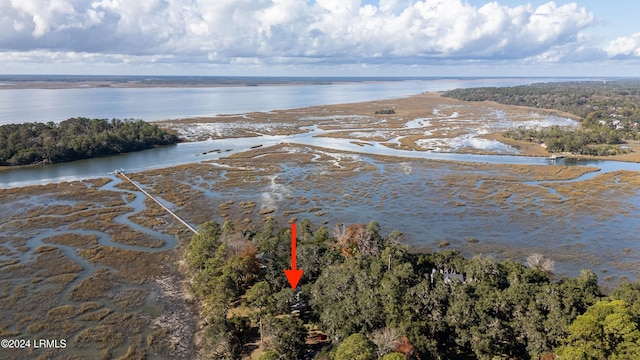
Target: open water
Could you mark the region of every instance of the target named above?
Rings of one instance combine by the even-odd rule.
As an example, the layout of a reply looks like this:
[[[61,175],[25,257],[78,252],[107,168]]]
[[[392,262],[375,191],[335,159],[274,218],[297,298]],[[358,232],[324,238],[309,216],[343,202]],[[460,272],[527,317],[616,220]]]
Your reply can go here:
[[[107,118],[133,118],[151,121],[198,116],[210,116],[222,114],[237,114],[251,112],[366,101],[407,96],[427,91],[443,91],[452,89],[482,86],[507,86],[559,80],[555,78],[501,78],[499,79],[445,79],[343,83],[337,84],[242,86],[209,87],[123,88],[114,87],[96,88],[52,89],[3,89],[0,85],[0,125],[12,123],[62,121],[72,117]]]
[[[365,222],[375,218],[389,230],[401,228],[414,235],[409,239],[411,243],[433,245],[434,239],[447,239],[455,243],[471,237],[499,244],[522,246],[538,246],[541,252],[551,253],[556,245],[581,245],[584,252],[602,257],[601,267],[608,269],[609,274],[636,277],[639,269],[623,271],[616,270],[605,264],[619,259],[624,249],[632,249],[624,253],[624,261],[636,262],[639,254],[635,245],[639,239],[640,223],[634,220],[634,216],[621,215],[614,219],[602,220],[589,217],[574,218],[570,221],[545,216],[544,206],[531,212],[528,222],[510,220],[509,210],[494,217],[481,214],[479,209],[468,209],[465,216],[454,215],[460,210],[438,200],[444,190],[423,188],[422,193],[428,195],[435,207],[422,208],[412,193],[397,201],[387,201],[383,210],[375,209],[365,203],[356,204],[346,209],[339,205],[324,204],[323,209],[332,215],[317,220]],[[242,113],[251,111],[378,99],[467,86],[511,85],[532,82],[524,79],[500,79],[481,81],[441,80],[376,83],[356,83],[335,85],[232,87],[199,89],[172,88],[160,89],[116,89],[40,90],[50,98],[64,98],[83,97],[87,100],[73,111],[74,115],[117,117],[118,115],[105,115],[108,111],[124,113],[134,101],[128,97],[138,98],[141,113],[147,113],[146,118],[168,118],[178,114],[186,116],[226,113]],[[308,133],[295,135],[213,140],[181,144],[115,156],[51,165],[0,170],[0,189],[64,181],[103,177],[110,171],[121,168],[133,172],[216,159],[247,150],[256,145],[270,146],[283,142],[320,146],[338,151],[353,151],[368,154],[397,156],[410,166],[413,158],[503,164],[551,165],[548,159],[517,156],[416,152],[392,149],[372,141],[372,146],[357,146],[344,139],[314,138],[321,130],[312,127]],[[610,161],[561,161],[555,163],[576,166],[594,166],[602,169],[571,181],[583,181],[599,174],[621,170],[640,171],[640,164]],[[411,175],[400,176],[390,181],[387,190],[397,189],[400,184],[407,188],[432,176],[431,172],[414,171]],[[78,105],[75,99],[70,105],[57,107],[51,100],[41,103],[41,110],[58,119],[67,117],[63,113]],[[628,210],[640,208],[640,193],[626,199]],[[190,108],[187,102],[171,102],[176,97],[186,99],[193,95],[200,107]],[[559,264],[564,274],[574,274],[579,268]],[[5,106],[7,94],[14,96],[22,90],[0,90]],[[19,99],[27,108],[29,101],[38,102],[37,98],[25,97]],[[80,108],[92,109],[93,113],[77,114]],[[265,189],[255,189],[253,196],[260,197]],[[553,229],[553,238],[545,238],[548,229]],[[452,173],[439,175],[465,176],[448,169]],[[5,111],[17,113],[18,109],[12,108]],[[159,104],[161,111],[150,104]],[[141,100],[150,96],[154,98],[147,101]],[[179,104],[175,109],[170,104]]]
[[[120,168],[132,172],[215,159],[247,150],[256,145],[270,146],[283,142],[321,146],[337,152],[354,151],[361,153],[358,157],[380,170],[357,173],[343,182],[337,178],[329,190],[315,186],[295,187],[319,169],[312,163],[297,167],[284,166],[272,183],[278,186],[229,189],[224,193],[204,192],[204,197],[218,199],[239,197],[256,200],[260,207],[264,201],[281,201],[275,206],[287,206],[283,195],[290,194],[311,199],[327,196],[349,196],[334,203],[311,203],[305,206],[321,206],[325,215],[309,214],[315,223],[358,223],[376,220],[383,226],[383,232],[399,229],[407,233],[407,243],[436,249],[439,241],[446,240],[469,256],[467,239],[473,238],[493,249],[512,247],[539,252],[558,261],[562,252],[577,251],[577,255],[596,260],[586,263],[556,261],[559,275],[576,275],[581,267],[591,267],[601,275],[612,275],[617,282],[623,276],[636,280],[640,269],[634,266],[640,258],[638,247],[640,224],[636,219],[640,206],[640,192],[617,202],[628,211],[604,219],[577,212],[569,218],[559,218],[547,215],[551,205],[570,214],[574,205],[558,194],[559,202],[551,204],[535,199],[524,207],[512,198],[498,207],[489,200],[481,206],[457,206],[448,195],[453,191],[457,197],[471,199],[477,195],[442,179],[478,174],[490,179],[492,175],[490,170],[461,169],[453,166],[432,166],[421,159],[448,160],[500,164],[595,166],[601,169],[570,181],[584,181],[600,174],[622,170],[640,171],[640,164],[606,161],[583,161],[559,160],[553,163],[541,158],[402,151],[389,148],[374,142],[369,146],[357,146],[344,139],[314,138],[321,130],[311,126],[308,133],[295,135],[213,140],[180,144],[115,156],[51,165],[17,168],[0,171],[0,189],[108,176],[107,172]],[[112,88],[49,90],[0,90],[0,123],[35,121],[60,121],[73,116],[135,118],[154,120],[191,116],[249,112],[389,98],[460,87],[516,85],[541,80],[519,79],[492,80],[434,80],[332,85],[189,88],[120,89]],[[138,191],[118,188],[121,179],[114,178],[100,189],[121,192],[131,211],[113,220],[164,242],[164,247],[152,248],[122,244],[107,231],[81,230],[65,224],[44,229],[31,229],[23,250],[4,243],[8,254],[0,256],[1,260],[18,260],[22,265],[37,260],[36,248],[43,245],[55,246],[42,240],[52,236],[68,234],[95,235],[98,243],[105,246],[149,252],[164,251],[175,247],[178,241],[171,236],[134,223],[131,219],[146,208],[144,195]],[[80,306],[69,298],[68,293],[73,287],[96,273],[97,266],[80,255],[75,247],[55,244],[66,257],[83,268],[76,279],[69,283],[52,303]],[[14,203],[15,199],[0,199],[0,215],[52,201],[49,196],[28,198],[24,207]],[[163,309],[153,295],[149,295],[143,310],[155,319]],[[100,349],[73,349],[68,354],[86,354],[90,357],[100,356]],[[398,163],[380,162],[370,155],[398,156]],[[14,236],[0,221],[0,237],[8,239]],[[523,181],[522,185],[546,187],[544,182]],[[0,315],[14,318],[13,310],[8,307]],[[501,257],[500,251],[487,253]],[[614,262],[622,263],[622,268],[613,266]],[[31,292],[34,285],[26,283]]]

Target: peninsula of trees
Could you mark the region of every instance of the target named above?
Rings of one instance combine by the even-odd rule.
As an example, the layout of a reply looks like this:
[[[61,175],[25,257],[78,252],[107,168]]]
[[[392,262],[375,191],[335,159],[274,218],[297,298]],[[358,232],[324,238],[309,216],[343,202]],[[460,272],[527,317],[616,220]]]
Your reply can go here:
[[[626,140],[640,140],[640,81],[600,81],[544,83],[510,87],[489,87],[451,90],[443,94],[446,96],[467,101],[494,101],[504,104],[526,106],[545,109],[554,109],[572,114],[581,119],[581,128],[570,128],[553,127],[546,129],[540,129],[520,127],[508,130],[504,135],[509,138],[545,143],[549,152],[567,152],[590,155],[612,155],[627,151],[621,144]]]
[[[402,234],[396,231],[383,238],[377,223],[335,226],[330,232],[325,226],[317,227],[305,219],[298,225],[298,267],[304,270],[300,287],[293,291],[282,271],[291,267],[291,233],[288,228],[278,229],[273,218],[268,218],[261,229],[239,231],[230,220],[221,225],[213,221],[203,224],[186,249],[187,262],[192,273],[191,287],[201,301],[204,329],[203,358],[239,359],[258,347],[262,350],[261,360],[288,359],[359,360],[441,359],[640,359],[640,284],[624,283],[607,297],[600,293],[596,273],[584,269],[577,277],[559,279],[550,274],[551,261],[538,254],[528,257],[528,266],[511,260],[498,262],[488,257],[463,258],[456,249],[424,254],[411,252],[402,243]]]
[[[57,123],[52,122],[44,123],[37,122],[5,125],[0,126],[0,165],[5,166],[63,162],[141,150],[151,148],[155,146],[173,144],[178,142],[178,138],[155,125],[140,120],[100,119],[92,119],[80,117],[70,119]]]

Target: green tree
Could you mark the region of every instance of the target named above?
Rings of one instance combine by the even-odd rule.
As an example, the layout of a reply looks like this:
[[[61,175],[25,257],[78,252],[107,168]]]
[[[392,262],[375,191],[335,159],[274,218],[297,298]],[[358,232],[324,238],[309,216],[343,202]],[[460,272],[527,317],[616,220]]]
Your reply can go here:
[[[640,283],[631,283],[627,282],[622,284],[616,289],[611,293],[611,298],[625,301],[629,306],[629,311],[633,316],[635,322],[640,323]]]
[[[191,269],[196,270],[202,270],[206,262],[216,251],[220,245],[219,238],[221,234],[221,230],[219,224],[214,221],[210,221],[203,224],[199,227],[199,234],[194,235],[186,249],[186,254],[187,262]]]
[[[295,317],[284,317],[282,318],[271,318],[267,320],[267,332],[270,339],[268,343],[267,348],[275,350],[279,354],[281,359],[288,360],[294,360],[301,359],[303,356],[307,331],[302,320]]]
[[[259,360],[279,360],[280,358],[279,354],[274,351],[270,350],[266,351],[259,357]]]
[[[367,337],[360,333],[355,333],[346,338],[342,344],[338,348],[335,354],[335,360],[372,360],[376,359],[375,352],[375,346]]]
[[[311,307],[300,316],[316,324],[339,347],[331,351],[347,358],[367,357],[367,349],[372,349],[372,358],[405,356],[409,358],[445,358],[459,354],[475,355],[479,360],[497,357],[520,358],[539,358],[555,349],[566,358],[586,358],[625,359],[637,356],[640,309],[640,284],[624,284],[611,294],[613,300],[594,306],[601,298],[596,273],[584,269],[579,276],[552,282],[544,270],[528,268],[510,259],[500,262],[484,257],[464,259],[459,251],[449,250],[426,255],[411,253],[397,241],[398,234],[377,241],[379,234],[375,223],[366,227],[344,227],[347,243],[362,234],[378,249],[363,256],[360,248],[346,257],[331,238],[320,229],[313,234],[309,232],[299,248],[299,256],[304,255],[306,279],[300,295]],[[186,253],[194,275],[192,285],[203,306],[204,314],[209,324],[207,342],[217,358],[234,358],[245,340],[247,318],[228,319],[227,310],[246,291],[246,304],[255,309],[249,317],[255,321],[263,320],[265,350],[271,349],[281,358],[293,359],[302,357],[306,332],[300,318],[290,316],[294,295],[281,271],[290,264],[290,233],[288,228],[278,229],[273,220],[267,222],[260,233],[248,232],[247,244],[252,245],[257,239],[269,251],[263,259],[266,267],[261,270],[257,265],[254,251],[229,251],[229,245],[219,225],[213,222],[202,225],[200,234],[193,237]],[[356,341],[360,336],[352,334],[370,334],[371,341]]]
[[[249,305],[257,308],[259,310],[255,314],[258,323],[261,345],[264,341],[263,326],[263,315],[267,314],[269,315],[273,315],[273,307],[274,300],[272,290],[268,282],[264,281],[260,281],[252,286],[246,293],[247,297],[246,300]]]
[[[385,355],[380,359],[384,360],[406,360],[407,358],[404,354],[396,352],[392,352],[394,353],[389,353]]]
[[[640,331],[629,310],[628,304],[620,299],[610,301],[600,301],[588,308],[584,314],[577,317],[567,330],[568,334],[565,345],[555,351],[561,358],[574,359],[640,359]]]
[[[246,299],[248,304],[259,309],[261,313],[263,308],[268,308],[273,302],[273,292],[268,282],[264,281],[261,281],[254,284],[246,293]]]
[[[204,339],[205,341],[204,347],[206,352],[211,358],[228,360],[237,359],[240,357],[241,347],[241,342],[233,328],[225,320],[216,320],[210,323],[209,323],[205,331]]]
[[[324,330],[333,337],[342,340],[354,332],[369,331],[380,326],[384,320],[384,313],[378,292],[380,286],[381,264],[362,259],[352,258],[347,259],[344,263],[336,264],[326,268],[311,288],[311,295],[310,304],[319,318]]]
[[[235,225],[232,220],[227,220],[223,223],[222,228],[222,234],[226,236],[232,235],[235,231]]]
[[[157,125],[146,123],[141,120],[134,120],[71,118],[58,124],[51,122],[45,123],[29,123],[5,125],[0,126],[0,142],[3,148],[0,152],[0,165],[24,165],[41,162],[62,162],[132,151],[140,150],[158,145],[172,144],[178,141],[177,137],[161,129]]]

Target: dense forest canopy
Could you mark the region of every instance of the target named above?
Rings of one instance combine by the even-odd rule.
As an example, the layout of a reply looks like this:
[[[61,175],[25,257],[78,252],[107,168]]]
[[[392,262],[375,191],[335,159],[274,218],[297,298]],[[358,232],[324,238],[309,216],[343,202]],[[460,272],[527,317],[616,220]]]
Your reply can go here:
[[[192,288],[201,301],[206,324],[204,354],[206,358],[233,359],[248,356],[253,344],[260,344],[263,351],[261,359],[298,359],[309,358],[329,360],[424,359],[640,359],[640,284],[624,283],[608,297],[600,293],[596,273],[584,269],[577,277],[558,279],[551,274],[553,262],[538,253],[527,258],[528,266],[509,260],[498,262],[489,257],[463,258],[456,249],[428,254],[414,253],[401,244],[402,234],[396,231],[383,238],[377,223],[335,226],[331,232],[324,226],[318,228],[306,219],[298,225],[298,267],[304,270],[300,288],[292,291],[282,270],[290,269],[290,229],[278,229],[273,218],[268,218],[260,229],[238,231],[230,220],[221,226],[215,222],[205,223],[186,249],[186,258],[193,275]]]
[[[166,145],[178,142],[178,138],[155,125],[140,120],[94,119],[80,117],[70,119],[60,122],[11,124],[0,126],[0,165],[25,165],[39,163],[53,163],[76,160],[146,149],[158,145]]]
[[[503,104],[527,106],[538,108],[559,110],[573,114],[581,119],[581,129],[557,128],[551,130],[518,128],[507,131],[504,136],[518,140],[536,141],[547,145],[547,149],[552,152],[564,151],[568,152],[593,155],[606,155],[624,152],[626,148],[617,146],[625,140],[640,140],[640,81],[599,81],[544,83],[510,87],[490,87],[452,90],[443,95],[465,101],[495,101]]]

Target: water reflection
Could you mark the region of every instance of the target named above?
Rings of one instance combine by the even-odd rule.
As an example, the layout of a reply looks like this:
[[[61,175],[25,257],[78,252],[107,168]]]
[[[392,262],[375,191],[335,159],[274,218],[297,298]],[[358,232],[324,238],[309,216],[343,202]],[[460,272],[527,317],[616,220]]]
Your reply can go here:
[[[258,137],[221,139],[179,144],[113,156],[56,164],[0,170],[0,188],[7,188],[104,177],[110,171],[121,168],[134,172],[218,159],[229,155],[246,151],[257,145],[270,146],[285,142],[329,148],[338,151],[348,151],[376,155],[382,155],[409,158],[497,164],[544,165],[592,166],[600,168],[602,173],[623,170],[640,171],[640,164],[626,162],[590,160],[564,158],[552,162],[545,158],[508,155],[488,155],[410,151],[390,148],[377,142],[371,142],[370,146],[359,146],[352,143],[350,139],[318,137],[323,131],[314,126],[308,128],[309,132],[301,134],[272,136],[266,135]],[[585,180],[598,174],[587,174],[579,180]]]
[[[138,118],[148,121],[225,114],[234,114],[321,105],[358,102],[409,96],[428,91],[442,91],[457,88],[484,86],[505,86],[527,84],[534,82],[555,81],[560,79],[531,78],[466,80],[457,79],[394,81],[371,83],[360,82],[344,84],[316,85],[264,86],[249,87],[245,86],[202,88],[100,88],[78,89],[0,89],[0,124],[31,122],[61,121],[72,117],[111,118]]]

